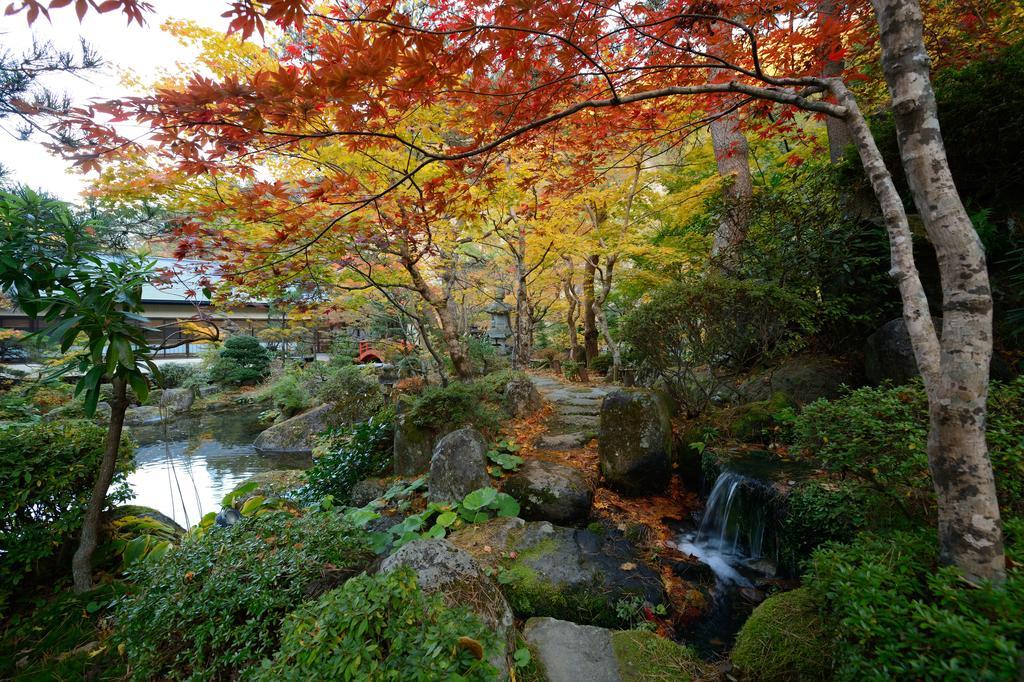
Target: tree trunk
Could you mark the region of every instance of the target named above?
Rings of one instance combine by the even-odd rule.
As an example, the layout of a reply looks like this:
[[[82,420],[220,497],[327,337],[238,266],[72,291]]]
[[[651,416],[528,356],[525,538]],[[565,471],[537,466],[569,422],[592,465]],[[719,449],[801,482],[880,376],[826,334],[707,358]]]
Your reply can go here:
[[[518,228],[518,247],[515,252],[515,266],[516,288],[515,292],[516,310],[516,319],[513,358],[513,369],[528,368],[532,351],[531,337],[532,323],[529,297],[527,287],[527,274],[525,261],[526,253],[526,234],[525,225],[520,221]]]
[[[917,0],[873,0],[881,38],[883,67],[891,96],[901,157],[912,196],[937,255],[943,294],[943,322],[938,377],[925,378],[930,408],[929,460],[938,500],[940,559],[961,569],[968,579],[1004,579],[1005,560],[994,478],[985,440],[986,407],[989,369],[992,351],[992,302],[984,249],[958,195],[949,169],[930,80],[929,60],[923,41],[923,20]]]
[[[72,560],[72,573],[75,593],[82,593],[92,589],[92,557],[97,546],[101,514],[105,505],[107,494],[115,472],[126,410],[128,405],[126,391],[127,381],[121,377],[114,377],[113,382],[113,396],[111,400],[111,416],[104,448],[104,452],[83,521],[79,543]]]
[[[830,162],[835,165],[842,160],[845,150],[854,142],[848,125],[845,120],[829,116],[825,120],[829,149]],[[825,59],[825,65],[822,72],[824,78],[837,78],[841,76],[845,68],[844,59],[828,59],[829,56],[839,51],[842,47],[841,43],[830,39],[822,45],[821,52]],[[819,0],[818,7],[819,26],[825,28],[827,23],[834,22],[836,9],[834,0]]]
[[[581,351],[576,328],[578,307],[571,277],[565,280],[563,284],[567,303],[566,316],[566,327],[570,347],[569,352],[569,359],[576,362],[580,361],[581,355]]]
[[[582,285],[583,297],[582,303],[584,348],[585,356],[584,361],[588,367],[593,359],[599,354],[598,342],[599,338],[599,332],[596,325],[595,308],[595,278],[598,254],[585,258],[584,272]]]

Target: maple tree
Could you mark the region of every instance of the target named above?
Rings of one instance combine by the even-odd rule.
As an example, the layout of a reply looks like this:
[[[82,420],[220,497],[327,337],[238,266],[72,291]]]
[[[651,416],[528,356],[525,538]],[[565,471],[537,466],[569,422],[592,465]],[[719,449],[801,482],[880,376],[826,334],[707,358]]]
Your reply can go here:
[[[1004,565],[998,506],[984,436],[992,308],[984,253],[952,182],[938,126],[925,39],[939,33],[939,57],[955,59],[964,53],[948,35],[966,35],[965,45],[1002,41],[1001,2],[924,4],[925,13],[916,0],[863,0],[832,7],[820,3],[668,2],[663,5],[608,5],[584,0],[541,3],[441,2],[408,8],[388,2],[316,7],[302,0],[236,1],[228,6],[229,31],[264,34],[267,23],[297,29],[279,63],[243,76],[213,77],[195,74],[183,88],[161,90],[151,96],[94,104],[64,122],[92,139],[92,152],[76,157],[84,168],[96,168],[104,155],[134,145],[110,123],[131,119],[153,128],[154,153],[187,175],[230,173],[252,181],[238,190],[236,210],[272,211],[274,201],[289,198],[289,214],[275,213],[282,225],[251,265],[228,270],[239,278],[259,267],[286,274],[309,248],[339,231],[371,235],[388,224],[367,219],[381,203],[404,191],[422,195],[399,226],[411,236],[435,227],[433,207],[457,189],[457,179],[481,171],[507,143],[526,144],[554,125],[579,126],[576,141],[586,140],[594,125],[626,129],[639,104],[656,102],[686,121],[674,135],[687,136],[692,121],[720,122],[737,111],[736,126],[789,127],[798,115],[843,120],[879,201],[890,238],[893,272],[931,408],[930,462],[938,500],[941,556],[972,578],[1002,578]],[[849,83],[869,76],[868,64],[876,53],[893,104],[903,165],[942,272],[944,311],[940,341],[914,261],[907,215]],[[362,155],[403,155],[409,162],[365,184],[341,167],[318,179],[272,184],[254,180],[267,151],[314,153],[328,144]],[[76,1],[76,10],[121,11],[138,22],[144,5],[134,0]],[[8,11],[25,10],[31,20],[72,0],[23,0]],[[226,250],[231,241],[210,231],[201,241],[183,230],[195,250]],[[408,119],[426,109],[438,117],[429,127],[409,126]],[[880,93],[877,76],[870,87],[856,89],[869,100]],[[843,78],[834,76],[842,60]]]

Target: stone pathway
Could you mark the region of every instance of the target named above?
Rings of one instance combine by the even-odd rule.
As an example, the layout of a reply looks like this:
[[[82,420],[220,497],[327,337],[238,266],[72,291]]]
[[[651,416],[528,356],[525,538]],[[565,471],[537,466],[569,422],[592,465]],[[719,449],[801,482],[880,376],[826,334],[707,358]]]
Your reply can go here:
[[[537,447],[541,449],[556,450],[569,450],[582,447],[597,435],[599,425],[601,404],[605,396],[617,387],[600,384],[567,383],[549,375],[531,374],[531,379],[543,398],[555,408],[547,423],[547,433],[538,440]]]

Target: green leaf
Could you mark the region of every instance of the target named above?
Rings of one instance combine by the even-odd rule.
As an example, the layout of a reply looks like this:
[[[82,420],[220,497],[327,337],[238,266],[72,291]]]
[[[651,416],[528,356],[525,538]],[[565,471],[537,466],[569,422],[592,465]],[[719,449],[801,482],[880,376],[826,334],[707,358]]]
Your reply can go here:
[[[471,492],[463,499],[462,504],[465,508],[471,511],[479,510],[488,505],[495,500],[498,494],[497,490],[491,487],[484,487]]]
[[[523,667],[528,666],[532,659],[531,654],[528,648],[523,647],[517,649],[514,653],[513,657],[516,667]]]
[[[437,539],[444,538],[446,533],[445,527],[438,524],[436,524],[429,529],[429,530],[422,534],[422,537],[426,539]]]
[[[509,517],[515,517],[519,515],[520,511],[520,504],[512,497],[505,493],[499,493],[493,506],[496,507],[498,516]]]
[[[123,556],[123,562],[125,566],[129,566],[133,564],[143,557],[146,551],[150,538],[147,534],[133,539],[127,543]]]
[[[255,481],[248,481],[226,495],[222,500],[222,505],[226,507],[233,506],[236,500],[258,489],[259,483]]]
[[[260,507],[265,502],[265,497],[261,495],[257,495],[250,498],[241,506],[240,513],[243,515],[248,515]]]
[[[355,508],[348,510],[345,514],[346,520],[359,528],[363,528],[372,520],[380,518],[380,514],[371,509],[365,508]]]

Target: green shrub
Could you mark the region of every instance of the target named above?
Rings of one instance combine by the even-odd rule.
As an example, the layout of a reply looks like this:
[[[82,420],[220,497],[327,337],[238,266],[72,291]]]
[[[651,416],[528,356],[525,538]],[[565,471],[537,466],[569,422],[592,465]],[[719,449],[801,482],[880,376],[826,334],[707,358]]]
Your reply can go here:
[[[384,407],[384,397],[376,377],[357,366],[348,366],[339,368],[329,373],[316,392],[317,398],[323,402],[336,404],[334,413],[339,421],[346,423],[352,423],[366,419]]]
[[[228,528],[211,528],[203,535],[187,537],[180,547],[170,550],[161,561],[143,563],[136,574],[139,592],[119,605],[117,638],[124,645],[134,679],[240,679],[241,672],[277,651],[283,617],[298,605],[333,588],[364,568],[372,557],[366,536],[333,513],[312,513],[297,517],[285,512],[271,512],[248,517]]]
[[[28,574],[53,557],[80,527],[102,457],[107,430],[88,421],[63,420],[25,424],[9,424],[0,426],[0,544],[0,601]],[[108,505],[130,499],[132,493],[125,480],[130,470],[134,445],[126,434],[122,439],[118,468],[108,494]]]
[[[613,356],[609,353],[604,352],[598,355],[591,360],[590,367],[600,374],[605,375],[610,371],[613,365]]]
[[[868,527],[870,517],[876,517],[871,502],[858,487],[844,482],[821,481],[812,479],[796,485],[786,499],[786,513],[782,516],[779,531],[779,564],[787,573],[796,574],[802,562],[807,559],[815,548],[827,542],[847,542],[853,539],[855,533]],[[888,523],[894,523],[890,515],[884,520]]]
[[[330,494],[337,503],[347,504],[353,487],[361,480],[383,474],[390,468],[393,451],[393,418],[385,414],[352,425],[334,430],[322,436],[315,449],[313,465],[306,471],[307,484],[299,491],[298,496],[305,501],[314,503]]]
[[[828,545],[814,552],[805,582],[817,602],[826,606],[826,619],[836,639],[834,654],[837,680],[1018,680],[1024,647],[1024,576],[1018,566],[1010,568],[1004,585],[966,583],[954,567],[937,567],[937,551],[934,528],[923,528],[913,532],[899,532],[888,535],[861,534],[851,545]],[[1006,538],[1011,546],[1021,540],[1011,534]],[[1008,528],[1021,528],[1011,520]]]
[[[861,388],[841,399],[833,401],[820,400],[807,406],[793,423],[794,444],[809,453],[828,470],[852,478],[891,503],[897,503],[904,512],[930,514],[933,503],[932,488],[927,459],[928,410],[926,397],[919,383],[899,387]],[[990,389],[987,437],[1000,500],[1004,508],[1020,513],[1024,504],[1024,377],[1006,384],[993,383]]]
[[[169,363],[160,367],[161,383],[161,388],[173,388],[184,387],[198,375],[203,374],[201,368],[197,365],[182,363]]]
[[[495,433],[500,425],[503,414],[488,384],[473,382],[454,382],[446,387],[431,387],[426,389],[413,401],[408,413],[408,419],[416,428],[437,430],[447,426],[461,427],[469,425],[489,434]]]
[[[466,343],[466,350],[474,371],[484,374],[491,372],[505,360],[498,356],[495,347],[488,338],[484,338],[470,337]]]
[[[271,355],[254,336],[238,335],[227,339],[211,369],[210,376],[215,383],[240,385],[259,381],[266,377],[269,372]]]
[[[284,374],[279,379],[262,390],[265,395],[269,396],[276,408],[286,417],[290,417],[305,410],[310,406],[311,398],[303,383],[294,374]]]
[[[821,605],[807,588],[801,588],[771,596],[755,609],[740,631],[730,657],[733,663],[744,674],[742,679],[757,682],[817,681],[830,679],[831,660],[829,655],[832,645],[829,626],[820,613]]]
[[[335,339],[330,346],[329,355],[329,364],[333,367],[341,367],[353,365],[358,354],[358,345],[356,341],[346,334]]]
[[[489,663],[474,656],[471,640],[486,650],[496,646],[495,635],[464,608],[448,608],[438,595],[427,595],[419,589],[415,574],[406,568],[389,573],[356,577],[312,603],[302,606],[285,621],[280,650],[272,661],[265,664],[254,679],[269,682],[284,680],[393,680],[397,681],[464,680],[497,680],[497,671]]]
[[[637,363],[640,377],[649,383],[659,380],[664,382],[673,399],[692,417],[700,414],[727,383],[751,367],[797,349],[814,329],[816,311],[813,302],[774,285],[714,276],[675,283],[657,292],[652,299],[625,316],[621,325],[623,337]]]
[[[471,382],[472,386],[479,391],[482,399],[490,402],[499,403],[504,400],[504,393],[507,386],[513,379],[528,379],[527,375],[524,372],[508,369],[492,372],[476,379]]]

